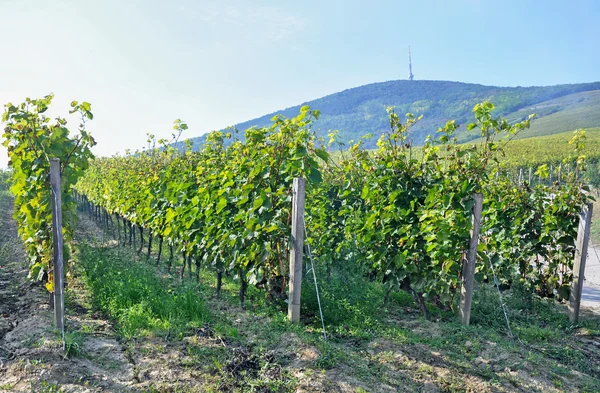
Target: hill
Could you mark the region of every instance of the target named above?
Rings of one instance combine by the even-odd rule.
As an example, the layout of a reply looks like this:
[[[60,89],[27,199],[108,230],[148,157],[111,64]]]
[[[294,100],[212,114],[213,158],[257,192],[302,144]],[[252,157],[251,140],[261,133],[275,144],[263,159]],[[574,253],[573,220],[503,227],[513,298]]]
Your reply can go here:
[[[414,144],[421,144],[426,136],[433,133],[448,120],[454,119],[460,124],[464,124],[472,120],[472,109],[475,104],[484,100],[491,100],[496,106],[496,114],[504,116],[512,115],[515,120],[536,105],[579,93],[583,93],[600,90],[600,82],[539,87],[501,87],[445,81],[418,81],[399,80],[371,84],[349,89],[289,108],[281,110],[235,125],[236,128],[242,131],[252,126],[262,126],[270,124],[270,119],[278,113],[288,117],[296,115],[302,105],[308,105],[321,111],[322,116],[314,126],[320,135],[325,135],[329,130],[338,129],[344,141],[356,140],[367,133],[377,134],[388,129],[387,115],[385,109],[389,106],[395,106],[397,113],[402,114],[410,112],[416,115],[424,114],[424,119],[413,128],[412,139]],[[573,102],[566,101],[553,107],[547,106],[548,115],[554,115],[557,119],[563,110],[571,110],[574,105],[583,108],[581,102]],[[586,101],[592,108],[600,99],[600,93],[596,92],[593,99]],[[204,142],[205,136],[193,138],[195,147]],[[600,120],[586,123],[587,127],[600,126]],[[365,147],[374,147],[377,137],[369,142]],[[537,120],[540,124],[540,129],[544,129],[544,122]],[[467,128],[461,127],[460,131],[464,133]],[[464,135],[462,140],[469,140],[468,136]],[[568,127],[558,131],[569,131]],[[574,101],[583,97],[573,97]]]

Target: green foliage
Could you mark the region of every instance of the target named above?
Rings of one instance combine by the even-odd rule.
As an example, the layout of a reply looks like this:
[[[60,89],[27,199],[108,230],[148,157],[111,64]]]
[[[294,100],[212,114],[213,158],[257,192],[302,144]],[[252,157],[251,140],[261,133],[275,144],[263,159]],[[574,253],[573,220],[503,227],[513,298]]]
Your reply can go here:
[[[327,158],[327,153],[314,147],[315,135],[309,128],[311,122],[318,117],[318,112],[303,106],[299,115],[291,119],[276,116],[271,127],[253,128],[245,132],[245,143],[238,139],[228,146],[223,145],[225,134],[217,131],[209,135],[207,143],[200,152],[185,151],[181,153],[173,148],[152,149],[135,155],[94,160],[85,177],[77,184],[77,190],[86,196],[89,201],[142,227],[147,228],[188,257],[195,259],[197,263],[212,267],[218,272],[232,272],[242,284],[240,296],[243,303],[247,284],[267,285],[275,296],[282,296],[287,268],[287,248],[291,215],[291,189],[293,178],[303,176],[313,183],[320,183],[319,156]],[[174,127],[179,133],[187,127],[178,120]]]
[[[585,204],[592,199],[584,177],[579,175],[586,170],[584,151],[586,135],[584,130],[576,130],[569,144],[574,148],[564,163],[574,162],[573,171],[562,172],[560,165],[556,174],[547,164],[540,165],[534,174],[538,177],[538,184],[533,188],[528,179],[515,183],[510,178],[498,178],[495,182],[488,184],[488,197],[483,219],[482,228],[487,235],[480,247],[484,260],[499,267],[500,276],[505,284],[518,281],[527,288],[534,289],[540,296],[568,299],[572,277],[572,267],[580,211]]]
[[[53,94],[40,99],[29,99],[16,106],[10,103],[6,104],[2,119],[6,124],[3,136],[3,144],[8,150],[11,179],[11,191],[15,196],[15,211],[14,216],[19,225],[19,233],[23,241],[31,263],[30,276],[34,279],[41,280],[48,275],[47,289],[53,290],[52,274],[50,268],[52,253],[52,236],[51,191],[49,179],[50,158],[59,158],[61,162],[63,217],[63,230],[66,240],[70,239],[75,205],[70,194],[72,187],[88,167],[88,159],[92,156],[90,149],[95,143],[90,134],[85,131],[85,123],[93,118],[90,103],[73,101],[71,113],[78,113],[81,117],[78,136],[71,138],[66,120],[57,117],[53,123],[45,114],[53,99]]]
[[[470,131],[477,129],[481,143],[469,146],[457,144],[455,134],[458,125],[452,120],[439,130],[439,143],[434,144],[430,138],[417,156],[408,142],[411,127],[419,120],[408,114],[404,125],[393,110],[389,111],[390,131],[382,136],[377,143],[380,148],[372,153],[362,150],[360,141],[341,156],[336,164],[331,166],[319,190],[310,196],[308,209],[311,246],[322,256],[321,263],[345,264],[348,256],[356,255],[355,260],[367,269],[368,275],[383,282],[389,291],[401,289],[413,294],[423,313],[428,312],[424,301],[429,300],[444,308],[451,308],[460,280],[461,263],[469,241],[471,221],[472,194],[483,190],[488,181],[488,166],[494,163],[499,146],[498,139],[504,135],[513,135],[529,125],[530,119],[511,125],[504,120],[491,116],[494,106],[486,101],[474,107],[476,122],[467,126]]]
[[[482,229],[486,234],[480,247],[481,255],[485,262],[481,272],[490,275],[489,264],[493,263],[503,283],[510,284],[513,280],[527,283],[531,288],[535,288],[540,295],[552,297],[557,296],[561,298],[568,298],[572,264],[578,223],[578,214],[587,198],[580,190],[578,183],[548,186],[541,184],[532,189],[514,184],[509,179],[499,179],[496,183],[489,185],[484,203],[484,217]]]
[[[506,137],[514,137],[529,126],[533,116],[514,124],[493,115],[495,106],[486,100],[473,108],[475,121],[466,128],[477,135],[478,144],[459,144],[456,135],[458,125],[452,120],[438,130],[439,140],[428,139],[417,155],[410,143],[410,131],[421,119],[408,114],[403,121],[392,108],[388,109],[389,131],[379,138],[376,151],[363,150],[365,137],[332,161],[326,148],[316,146],[316,136],[309,126],[319,114],[304,106],[298,116],[291,119],[275,116],[270,127],[247,129],[244,141],[232,137],[235,142],[225,145],[226,134],[214,132],[199,152],[179,151],[173,148],[153,149],[131,156],[96,160],[76,187],[88,200],[160,236],[205,267],[237,276],[242,303],[249,283],[268,290],[271,298],[284,298],[287,278],[292,178],[300,176],[308,177],[306,216],[308,240],[322,271],[360,271],[365,279],[378,281],[384,289],[353,299],[333,280],[323,294],[335,304],[324,309],[330,320],[352,319],[359,314],[361,300],[372,304],[375,296],[387,299],[400,289],[411,294],[423,313],[428,314],[427,301],[444,310],[452,309],[460,283],[462,264],[469,243],[474,192],[486,194],[482,226],[481,261],[478,271],[483,279],[489,278],[489,265],[493,263],[505,285],[520,281],[543,296],[564,296],[571,277],[568,271],[573,255],[578,211],[588,198],[581,190],[583,184],[575,172],[562,174],[561,182],[550,185],[541,184],[533,190],[494,176]],[[577,140],[573,157],[580,157],[583,146]],[[142,304],[128,318],[146,314]],[[332,132],[328,149],[334,148],[337,136]],[[175,129],[182,132],[181,122],[176,122]],[[304,306],[315,311],[313,301]],[[541,166],[540,177],[549,168]]]

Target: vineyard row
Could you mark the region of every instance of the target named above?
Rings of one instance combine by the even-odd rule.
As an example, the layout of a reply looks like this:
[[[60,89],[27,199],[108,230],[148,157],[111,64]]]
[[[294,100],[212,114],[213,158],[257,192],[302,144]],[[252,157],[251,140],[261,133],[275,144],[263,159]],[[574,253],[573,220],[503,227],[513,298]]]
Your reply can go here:
[[[417,156],[408,142],[409,128],[418,120],[409,115],[404,121],[390,110],[390,131],[381,136],[377,152],[363,150],[359,140],[333,160],[327,152],[337,144],[335,132],[325,145],[309,127],[319,113],[304,107],[296,118],[274,117],[271,127],[251,128],[241,137],[214,131],[199,152],[181,151],[168,146],[123,157],[94,159],[76,187],[90,210],[121,221],[131,237],[135,230],[150,237],[184,255],[185,265],[214,269],[219,291],[223,274],[233,275],[240,282],[240,300],[243,304],[248,284],[263,288],[272,299],[284,299],[290,274],[288,270],[292,179],[306,177],[306,224],[309,235],[308,241],[324,274],[357,267],[367,276],[384,284],[388,294],[399,289],[411,293],[426,315],[428,301],[443,309],[453,308],[470,237],[473,194],[483,192],[484,198],[476,279],[489,280],[491,263],[504,287],[519,282],[542,296],[566,299],[569,295],[579,214],[589,197],[575,171],[560,174],[560,181],[532,186],[523,180],[518,184],[502,176],[494,176],[504,135],[513,135],[529,125],[528,121],[511,125],[490,115],[494,105],[485,102],[474,107],[475,121],[467,127],[481,135],[481,143],[470,146],[459,145],[453,135],[458,126],[452,121],[438,131],[437,141],[430,138]],[[577,156],[577,142],[573,151],[578,173],[585,170],[585,162]],[[186,125],[177,121],[175,129],[182,132]],[[547,177],[542,168],[536,175]]]

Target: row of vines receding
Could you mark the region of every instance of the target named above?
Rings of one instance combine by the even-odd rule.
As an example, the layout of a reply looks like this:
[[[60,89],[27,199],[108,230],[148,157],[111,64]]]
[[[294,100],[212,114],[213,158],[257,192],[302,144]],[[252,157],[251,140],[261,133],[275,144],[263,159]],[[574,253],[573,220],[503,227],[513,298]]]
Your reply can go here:
[[[193,261],[197,269],[207,268],[215,271],[217,292],[225,273],[240,281],[240,299],[243,304],[248,284],[263,288],[272,299],[285,299],[288,273],[292,178],[307,177],[306,222],[311,249],[325,272],[359,266],[367,277],[384,284],[388,293],[400,290],[411,292],[424,314],[428,301],[443,309],[452,309],[460,282],[461,268],[469,242],[473,193],[485,194],[477,273],[480,280],[488,280],[492,263],[505,287],[520,281],[542,296],[567,298],[580,210],[589,197],[580,175],[585,169],[585,162],[578,154],[583,136],[578,133],[571,161],[579,170],[561,173],[560,181],[532,186],[495,175],[506,142],[528,126],[531,118],[514,125],[492,116],[493,105],[487,101],[474,107],[475,122],[467,126],[469,132],[479,132],[479,143],[460,145],[454,135],[459,126],[452,120],[438,131],[438,138],[429,138],[421,149],[410,146],[410,127],[420,119],[408,114],[405,121],[389,109],[390,129],[380,137],[375,152],[362,149],[362,140],[343,147],[337,141],[337,133],[331,133],[327,142],[317,137],[310,124],[320,114],[304,106],[298,116],[289,120],[277,115],[269,127],[253,127],[244,134],[213,132],[199,151],[175,148],[172,144],[188,126],[177,120],[173,141],[150,141],[149,149],[128,156],[95,159],[75,187],[90,210],[101,209],[131,231],[157,238],[161,248],[166,244],[172,253],[181,253],[190,272]],[[545,178],[542,167],[536,174]]]

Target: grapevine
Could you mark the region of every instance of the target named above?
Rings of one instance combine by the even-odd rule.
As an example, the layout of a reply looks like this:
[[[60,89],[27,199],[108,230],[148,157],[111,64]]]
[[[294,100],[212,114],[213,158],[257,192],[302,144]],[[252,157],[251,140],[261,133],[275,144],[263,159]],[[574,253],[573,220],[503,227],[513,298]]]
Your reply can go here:
[[[1,120],[6,123],[3,136],[3,146],[7,147],[9,159],[11,191],[15,197],[15,209],[14,216],[19,226],[19,234],[23,241],[30,260],[30,278],[45,282],[49,291],[53,290],[51,269],[52,247],[51,191],[49,178],[50,158],[59,158],[61,162],[63,214],[63,232],[67,241],[71,238],[75,216],[75,203],[71,195],[71,189],[87,168],[92,154],[90,149],[96,142],[85,129],[85,123],[93,118],[90,104],[86,102],[80,103],[73,100],[70,113],[78,113],[81,119],[78,136],[71,137],[66,120],[58,117],[53,121],[45,114],[52,102],[53,95],[48,95],[41,99],[28,99],[19,105],[7,104]],[[66,241],[64,253],[68,256],[68,246]]]
[[[478,274],[488,280],[489,263],[493,263],[506,286],[520,280],[543,296],[568,296],[578,213],[589,198],[577,173],[564,173],[557,183],[532,187],[495,176],[506,138],[513,138],[529,125],[533,116],[514,125],[492,115],[495,106],[486,101],[474,107],[475,121],[466,128],[480,135],[479,143],[460,145],[454,135],[459,126],[453,120],[438,130],[438,138],[429,137],[421,150],[412,148],[409,130],[421,119],[408,114],[405,120],[389,109],[390,130],[379,138],[377,151],[364,151],[362,139],[334,157],[328,152],[337,144],[335,131],[326,145],[309,127],[319,113],[304,106],[297,118],[274,117],[271,127],[250,128],[242,138],[237,131],[211,133],[199,151],[175,149],[166,141],[157,149],[152,139],[150,149],[128,156],[96,159],[76,187],[89,209],[124,222],[131,238],[138,230],[141,250],[147,232],[149,252],[153,237],[181,254],[184,261],[180,275],[204,268],[212,269],[217,276],[216,287],[220,291],[223,274],[233,275],[240,282],[240,300],[243,304],[249,284],[265,289],[271,299],[284,299],[287,282],[292,178],[300,176],[308,178],[306,220],[310,232],[309,244],[328,274],[349,264],[359,265],[368,276],[386,285],[387,293],[400,290],[411,292],[425,316],[427,300],[444,309],[452,309],[461,279],[461,268],[470,235],[473,193],[485,193],[485,201]],[[188,127],[178,120],[174,127],[179,134]],[[577,159],[580,172],[585,160]]]

